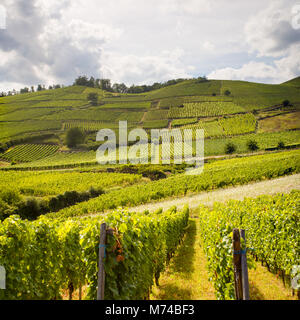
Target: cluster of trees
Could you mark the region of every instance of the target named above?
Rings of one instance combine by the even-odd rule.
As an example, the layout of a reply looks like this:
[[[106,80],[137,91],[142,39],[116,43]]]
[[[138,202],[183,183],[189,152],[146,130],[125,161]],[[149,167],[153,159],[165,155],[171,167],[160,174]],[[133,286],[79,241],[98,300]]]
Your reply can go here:
[[[38,91],[37,92],[45,90],[59,89],[65,86],[58,84],[49,85],[46,89],[46,86],[41,84],[38,84],[36,88],[36,90],[34,86],[21,88],[19,92],[14,89],[11,91],[6,92],[2,92],[0,93],[0,97],[16,95],[17,94],[22,94],[32,92]]]
[[[225,146],[225,153],[228,154],[232,154],[237,151],[237,146],[233,143],[232,142],[228,142]],[[257,142],[258,141],[253,140],[249,140],[247,143],[247,149],[252,152],[259,150],[259,146]],[[285,144],[283,141],[279,141],[277,147],[277,149],[283,149],[285,148]]]
[[[140,93],[147,92],[158,89],[168,86],[176,84],[183,81],[188,80],[182,78],[171,80],[164,82],[160,83],[156,82],[151,85],[132,85],[128,87],[123,83],[116,83],[112,84],[110,79],[96,79],[93,77],[80,76],[74,81],[73,85],[80,85],[89,87],[98,88],[111,92],[120,93]],[[205,76],[197,78],[197,80],[203,82],[208,81]]]

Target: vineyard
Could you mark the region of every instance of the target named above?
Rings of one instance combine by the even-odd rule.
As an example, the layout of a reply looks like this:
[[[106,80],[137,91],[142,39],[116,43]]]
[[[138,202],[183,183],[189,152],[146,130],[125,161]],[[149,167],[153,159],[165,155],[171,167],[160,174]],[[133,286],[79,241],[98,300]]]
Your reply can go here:
[[[162,199],[175,196],[185,196],[188,194],[212,190],[222,187],[235,185],[246,184],[252,181],[258,181],[277,177],[288,174],[300,172],[299,152],[292,151],[277,154],[273,154],[261,156],[255,156],[247,158],[225,160],[206,165],[204,172],[200,175],[194,175],[178,174],[162,180],[154,181],[142,185],[130,186],[120,190],[112,191],[99,197],[77,205],[71,208],[67,208],[55,213],[50,213],[49,217],[63,217],[78,216],[93,213],[100,213],[109,209],[115,209],[121,206],[129,207]]]
[[[299,230],[300,226],[299,201],[300,192],[296,191],[286,195],[281,194],[274,196],[262,196],[256,199],[247,199],[243,201],[231,201],[226,205],[216,203],[212,211],[204,208],[200,209],[200,230],[204,249],[207,256],[209,274],[214,284],[216,295],[218,299],[234,299],[233,269],[232,258],[233,254],[232,247],[232,232],[233,228],[243,228],[246,232],[248,252],[248,258],[254,257],[267,265],[268,269],[286,276],[291,277],[292,267],[300,264],[300,237]]]
[[[152,213],[147,215],[122,211],[116,211],[104,217],[66,220],[50,220],[44,217],[32,222],[22,220],[15,215],[0,223],[0,262],[6,269],[9,276],[6,290],[0,290],[0,299],[61,299],[62,291],[69,289],[71,296],[73,291],[87,284],[88,289],[86,299],[95,299],[97,294],[98,250],[100,235],[100,224],[105,221],[114,233],[109,237],[106,250],[105,268],[106,272],[105,298],[117,300],[122,299],[142,299],[146,297],[154,282],[154,278],[158,279],[160,274],[164,270],[165,264],[171,257],[184,234],[188,221],[189,213],[188,209],[178,212],[173,208],[165,212]]]
[[[34,145],[26,144],[24,145],[19,145],[13,148],[2,155],[0,155],[0,158],[7,161],[14,162],[29,162],[41,159],[52,155],[56,153],[59,147],[54,145]]]
[[[207,117],[223,115],[230,114],[240,113],[245,112],[243,108],[231,102],[198,102],[194,103],[186,103],[181,107],[172,107],[169,112],[168,117],[171,118],[182,118],[203,117]]]
[[[246,250],[250,275],[257,275],[252,267],[262,264],[260,272],[268,272],[274,279],[266,285],[272,287],[276,281],[290,283],[293,265],[300,265],[299,208],[300,191],[291,191],[300,172],[299,79],[278,85],[199,78],[189,80],[179,79],[154,90],[137,90],[135,94],[106,91],[96,87],[72,86],[0,97],[0,265],[6,268],[6,290],[0,290],[0,299],[64,299],[68,298],[97,299],[99,265],[103,262],[105,275],[104,299],[149,299],[155,287],[167,301],[181,296],[190,300],[190,287],[196,285],[195,279],[201,279],[202,291],[197,298],[203,299],[203,293],[210,286],[217,299],[226,300],[235,299],[232,235],[233,229],[245,229],[247,244],[242,243],[242,250]],[[108,128],[115,132],[117,145],[104,160],[121,155],[119,121],[128,121],[128,133],[135,128],[145,129],[149,140],[139,144],[129,139],[127,146],[128,157],[119,163],[99,163],[99,146],[106,141],[96,141],[97,131]],[[196,150],[196,133],[198,129],[204,130],[204,170],[200,175],[185,174],[195,166],[181,156],[200,156]],[[275,185],[278,181],[265,181],[294,174],[276,186],[281,194],[264,195],[254,199],[234,200],[238,188],[245,196],[251,186],[256,195],[265,193],[265,185]],[[194,211],[187,208],[179,210],[168,204],[174,202],[181,204],[206,198],[215,203],[216,192],[225,204],[216,203],[207,208],[202,205]],[[151,129],[162,129],[158,144],[159,162],[151,164],[151,133]],[[252,283],[265,282],[258,277],[249,281],[255,298],[266,299],[271,295],[259,295],[261,288]],[[185,141],[189,148],[184,148],[181,141],[185,129],[191,129],[191,136]],[[168,129],[175,129],[171,134],[170,144],[166,144],[162,136]],[[78,133],[79,139],[73,143],[69,141],[72,131]],[[103,224],[106,223],[106,243],[101,242]],[[169,277],[169,284],[164,287],[158,281]],[[181,277],[187,287],[181,288],[176,281]],[[131,208],[142,206],[150,209],[143,212]],[[160,205],[170,209],[153,211]],[[200,266],[203,273],[195,276]]]
[[[89,172],[73,172],[67,171],[47,172],[20,172],[16,171],[10,172],[6,172],[0,171],[0,188],[3,189],[14,190],[20,192],[21,194],[33,196],[44,196],[61,194],[67,191],[76,190],[80,192],[88,190],[91,188],[97,189],[101,188],[106,189],[113,187],[122,187],[134,184],[141,181],[141,176],[136,174],[114,173],[109,173],[103,172],[99,173]]]

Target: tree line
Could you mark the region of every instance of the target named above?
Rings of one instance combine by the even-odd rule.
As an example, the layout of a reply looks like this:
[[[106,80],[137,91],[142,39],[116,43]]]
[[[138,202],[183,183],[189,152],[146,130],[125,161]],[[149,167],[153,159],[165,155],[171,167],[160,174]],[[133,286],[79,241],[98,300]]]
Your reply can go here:
[[[151,85],[134,85],[134,84],[129,87],[122,83],[116,83],[112,84],[110,79],[96,79],[93,77],[88,78],[87,76],[80,76],[74,81],[73,85],[78,85],[90,87],[97,88],[110,92],[121,93],[126,93],[137,94],[159,89],[168,86],[176,84],[183,81],[188,79],[181,78],[165,81],[167,82],[156,82]],[[205,76],[197,78],[200,81],[208,81]]]
[[[128,93],[135,94],[147,92],[155,90],[182,82],[189,79],[181,78],[175,79],[162,82],[156,82],[151,85],[135,85],[127,86],[123,83],[112,83],[110,79],[96,79],[93,77],[88,78],[88,77],[84,75],[76,78],[73,84],[74,85],[84,86],[88,87],[97,88],[110,92],[119,93]],[[13,89],[12,91],[4,92],[0,92],[0,97],[9,96],[17,94],[22,94],[32,92],[39,92],[39,91],[56,89],[65,87],[64,85],[56,84],[50,85],[47,87],[39,83],[36,88],[34,86],[21,88],[20,91]],[[199,82],[203,82],[208,81],[205,75],[201,77],[196,78]]]

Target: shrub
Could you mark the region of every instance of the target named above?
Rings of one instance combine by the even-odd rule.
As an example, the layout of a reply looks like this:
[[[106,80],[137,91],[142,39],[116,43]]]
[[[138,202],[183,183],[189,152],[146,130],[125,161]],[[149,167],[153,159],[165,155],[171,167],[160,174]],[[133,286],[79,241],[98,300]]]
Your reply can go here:
[[[228,90],[227,90],[223,93],[227,96],[228,96],[232,93]]]
[[[259,149],[259,147],[257,141],[253,140],[249,140],[247,143],[247,146],[248,150],[253,151],[255,151]]]
[[[285,143],[283,141],[279,141],[281,142],[278,142],[278,147],[277,145],[278,149],[284,149],[285,147]]]
[[[282,103],[284,107],[290,106],[290,101],[288,100],[284,100]]]
[[[225,149],[225,153],[227,154],[231,154],[235,152],[236,150],[236,146],[232,143],[230,142],[226,144]]]
[[[98,103],[98,94],[96,93],[90,92],[92,93],[89,93],[87,98],[90,103],[94,106],[96,106]]]
[[[78,128],[70,128],[67,132],[66,139],[66,143],[68,147],[75,147],[79,144],[84,142],[84,135],[82,131]]]

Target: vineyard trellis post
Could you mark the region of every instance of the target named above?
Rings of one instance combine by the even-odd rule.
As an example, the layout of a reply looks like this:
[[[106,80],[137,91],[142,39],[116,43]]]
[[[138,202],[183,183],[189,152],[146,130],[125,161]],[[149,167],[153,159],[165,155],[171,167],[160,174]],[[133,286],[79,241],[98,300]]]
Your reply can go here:
[[[240,230],[240,235],[241,237],[244,241],[244,250],[242,250],[241,254],[241,258],[242,276],[243,296],[243,300],[250,300],[249,289],[248,271],[247,262],[247,248],[246,243],[245,230],[243,229]]]
[[[243,300],[243,295],[242,276],[242,272],[241,255],[241,251],[240,234],[239,229],[233,229],[233,255],[234,275],[234,280],[235,296],[236,300]]]
[[[247,253],[245,233],[245,230],[243,229],[240,230],[235,228],[233,231],[233,253],[234,275],[234,280],[235,296],[236,300],[250,300],[249,289],[248,271],[246,253]],[[245,240],[244,241],[244,248],[242,248],[241,239]]]
[[[106,248],[106,223],[102,223],[100,229],[100,234],[99,253],[99,257],[98,276],[98,285],[97,296],[97,300],[104,300],[105,279],[104,261]]]

